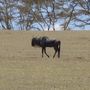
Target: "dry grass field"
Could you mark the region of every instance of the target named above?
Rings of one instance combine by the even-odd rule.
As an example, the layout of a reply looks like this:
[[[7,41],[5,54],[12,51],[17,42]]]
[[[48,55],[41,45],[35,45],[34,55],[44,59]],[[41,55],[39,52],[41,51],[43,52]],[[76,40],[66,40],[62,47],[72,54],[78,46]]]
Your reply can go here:
[[[72,32],[68,31],[56,32],[45,32],[21,31],[15,31],[17,32],[11,31],[0,31],[0,90],[90,90],[90,31]],[[52,57],[54,53],[54,52],[53,48],[47,48],[47,52],[50,56],[50,58],[47,58],[45,55],[43,59],[41,56],[41,48],[35,48],[31,47],[31,41],[32,37],[37,36],[44,36],[48,36],[51,38],[55,38],[59,40],[61,40],[62,44],[61,45],[61,57],[59,60],[56,56],[54,59]]]

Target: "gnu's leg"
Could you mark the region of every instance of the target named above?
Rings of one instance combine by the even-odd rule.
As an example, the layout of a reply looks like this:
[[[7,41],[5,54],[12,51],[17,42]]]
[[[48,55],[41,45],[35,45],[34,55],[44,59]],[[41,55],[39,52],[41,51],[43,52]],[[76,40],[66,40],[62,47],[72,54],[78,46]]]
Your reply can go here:
[[[60,58],[60,54],[61,42],[59,40],[58,47],[58,58]]]
[[[58,48],[58,58],[60,58],[60,48]]]
[[[49,59],[49,56],[46,52],[46,48],[44,48],[44,52]]]
[[[53,56],[53,58],[54,58],[57,52],[57,50],[58,49],[54,48],[55,52]]]
[[[43,51],[44,49],[42,47],[42,58],[43,56]]]

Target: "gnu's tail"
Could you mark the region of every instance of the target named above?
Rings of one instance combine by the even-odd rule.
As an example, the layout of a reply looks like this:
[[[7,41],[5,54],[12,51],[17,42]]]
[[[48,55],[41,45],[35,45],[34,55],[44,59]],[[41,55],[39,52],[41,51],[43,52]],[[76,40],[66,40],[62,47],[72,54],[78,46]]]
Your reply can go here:
[[[61,41],[58,41],[58,58],[60,58],[60,51],[61,45]]]

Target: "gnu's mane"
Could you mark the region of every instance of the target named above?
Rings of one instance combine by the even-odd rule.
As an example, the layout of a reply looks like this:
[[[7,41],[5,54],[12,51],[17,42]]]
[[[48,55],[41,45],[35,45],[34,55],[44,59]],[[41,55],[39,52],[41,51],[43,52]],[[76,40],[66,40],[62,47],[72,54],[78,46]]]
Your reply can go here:
[[[44,36],[43,35],[42,40],[48,40],[48,37],[46,36]]]

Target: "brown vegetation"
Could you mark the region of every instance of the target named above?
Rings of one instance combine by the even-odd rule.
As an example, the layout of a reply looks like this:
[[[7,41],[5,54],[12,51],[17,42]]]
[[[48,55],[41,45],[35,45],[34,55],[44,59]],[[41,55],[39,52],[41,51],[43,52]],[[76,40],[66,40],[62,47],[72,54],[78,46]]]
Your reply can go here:
[[[89,31],[75,32],[66,31],[60,32],[34,32],[26,31],[28,32],[22,31],[18,32],[8,31],[1,31],[0,34],[0,90],[89,90],[90,88],[90,33]],[[48,36],[51,38],[55,38],[61,40],[62,43],[61,48],[61,57],[59,60],[56,56],[54,60],[52,57],[48,59],[47,57],[42,58],[41,55],[41,49],[39,48],[35,48],[31,47],[31,38],[34,36],[44,36],[43,35]],[[51,57],[54,51],[52,48],[48,48],[47,52]]]

